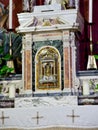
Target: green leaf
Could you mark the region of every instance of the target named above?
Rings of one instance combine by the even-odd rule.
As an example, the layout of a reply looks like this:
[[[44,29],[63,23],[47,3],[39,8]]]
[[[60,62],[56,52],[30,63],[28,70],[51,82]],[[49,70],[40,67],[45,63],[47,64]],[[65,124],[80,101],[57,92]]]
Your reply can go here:
[[[0,66],[2,63],[2,59],[0,57]]]
[[[9,68],[5,65],[0,69],[0,75],[2,75],[6,74],[6,70]]]
[[[14,69],[15,68],[10,68],[6,65],[4,65],[0,70],[0,75],[5,75],[11,73]]]
[[[95,89],[95,91],[98,91],[98,84],[96,84]]]
[[[0,54],[3,54],[3,47],[0,47]]]
[[[95,59],[98,60],[98,55],[94,55]]]
[[[2,59],[7,61],[11,59],[12,56],[10,54],[6,54]]]
[[[8,68],[7,71],[7,73],[11,73],[14,69],[15,68]]]
[[[8,66],[4,65],[1,70],[2,71],[6,71],[8,68]]]

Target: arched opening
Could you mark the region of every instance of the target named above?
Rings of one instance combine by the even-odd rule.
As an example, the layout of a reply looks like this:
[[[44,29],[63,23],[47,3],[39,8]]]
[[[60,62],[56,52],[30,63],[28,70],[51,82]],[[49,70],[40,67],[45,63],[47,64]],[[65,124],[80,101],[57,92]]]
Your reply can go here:
[[[59,52],[55,47],[51,46],[44,46],[40,48],[36,54],[35,59],[35,90],[60,90],[61,88],[61,57]]]

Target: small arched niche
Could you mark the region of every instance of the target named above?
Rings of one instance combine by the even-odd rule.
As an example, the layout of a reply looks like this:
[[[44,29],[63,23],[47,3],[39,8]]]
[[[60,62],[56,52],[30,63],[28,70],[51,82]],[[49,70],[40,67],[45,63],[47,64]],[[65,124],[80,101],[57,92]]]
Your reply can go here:
[[[59,52],[55,47],[51,46],[44,46],[40,48],[36,54],[35,59],[35,91],[48,90],[60,90],[61,88],[61,57]]]

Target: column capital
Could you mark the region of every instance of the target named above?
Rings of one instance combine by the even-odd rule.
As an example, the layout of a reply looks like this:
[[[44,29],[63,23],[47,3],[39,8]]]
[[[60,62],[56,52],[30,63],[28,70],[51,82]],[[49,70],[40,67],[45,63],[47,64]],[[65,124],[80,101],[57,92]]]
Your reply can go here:
[[[66,48],[64,47],[69,47],[69,30],[65,30],[67,31],[63,31],[63,47]]]
[[[27,33],[29,34],[25,34],[22,39],[23,42],[22,42],[25,50],[31,50],[32,48],[32,43],[33,37],[31,33]]]

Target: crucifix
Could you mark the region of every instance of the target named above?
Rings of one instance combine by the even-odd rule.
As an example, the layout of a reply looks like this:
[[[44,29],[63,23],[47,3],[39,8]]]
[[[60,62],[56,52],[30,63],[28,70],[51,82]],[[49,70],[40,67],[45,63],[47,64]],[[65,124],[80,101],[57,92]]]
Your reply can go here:
[[[32,119],[36,119],[37,121],[37,126],[39,123],[39,119],[43,118],[43,116],[39,116],[39,112],[37,112],[37,116],[36,117],[32,117]]]
[[[4,125],[4,120],[9,118],[10,117],[5,117],[4,114],[3,110],[2,112],[2,116],[0,118],[2,121],[2,125]]]
[[[79,115],[75,115],[74,112],[74,110],[72,110],[72,115],[67,115],[67,117],[71,117],[72,119],[72,123],[74,123],[74,119],[77,117],[81,117]]]

